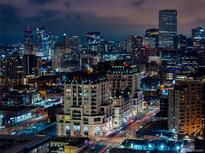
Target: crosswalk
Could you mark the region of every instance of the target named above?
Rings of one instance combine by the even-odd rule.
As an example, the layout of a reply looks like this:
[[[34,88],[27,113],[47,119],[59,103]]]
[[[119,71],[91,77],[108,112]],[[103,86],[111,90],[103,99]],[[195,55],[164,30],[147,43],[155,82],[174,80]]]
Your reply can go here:
[[[119,147],[123,141],[123,139],[120,139],[116,140],[101,140],[96,143],[103,144],[109,146],[115,147]]]
[[[109,146],[116,147],[120,147],[121,144],[124,140],[129,139],[137,139],[134,137],[116,137],[108,138],[110,137],[106,137],[102,138],[99,138],[95,140],[95,143],[102,144]]]

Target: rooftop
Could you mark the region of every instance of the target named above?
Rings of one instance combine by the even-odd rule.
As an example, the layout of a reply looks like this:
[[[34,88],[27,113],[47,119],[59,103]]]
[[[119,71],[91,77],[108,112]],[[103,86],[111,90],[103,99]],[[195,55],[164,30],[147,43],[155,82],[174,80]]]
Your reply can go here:
[[[29,152],[34,149],[48,142],[49,142],[50,138],[48,137],[43,136],[25,135],[0,135],[0,152],[3,153],[14,153],[25,152]]]
[[[89,140],[89,139],[85,137],[86,138],[72,138],[68,139],[68,137],[57,137],[53,139],[52,138],[52,142],[59,142],[68,143],[66,144],[72,146],[77,147],[81,147],[85,142]]]
[[[135,140],[127,139],[121,144],[121,148],[122,147],[128,148],[140,151],[149,152],[179,152],[182,146],[182,142],[176,141],[169,141],[153,140]]]
[[[104,81],[107,81],[107,79],[105,75],[106,74],[98,73],[90,73],[90,74],[85,72],[79,71],[75,71],[77,72],[67,73],[66,78],[67,76],[66,83],[69,84],[85,84],[100,83]]]
[[[135,65],[131,65],[127,63],[122,63],[124,64],[120,64],[118,65],[116,64],[112,66],[111,67],[108,71],[108,74],[131,74],[139,72],[138,71],[137,66]]]

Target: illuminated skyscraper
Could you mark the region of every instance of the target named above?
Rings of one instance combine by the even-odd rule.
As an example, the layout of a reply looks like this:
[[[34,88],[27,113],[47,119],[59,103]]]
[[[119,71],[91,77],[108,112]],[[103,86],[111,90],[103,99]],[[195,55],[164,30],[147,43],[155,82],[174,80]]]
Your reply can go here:
[[[45,49],[47,49],[48,57],[49,60],[53,58],[54,56],[55,47],[56,43],[58,40],[58,36],[57,36],[52,33],[48,33],[47,36],[47,43],[46,44],[47,48]]]
[[[28,26],[26,30],[24,32],[24,45],[25,53],[28,54],[32,54],[33,50],[33,38],[32,31],[29,26]]]
[[[139,36],[132,35],[128,36],[127,41],[127,52],[133,54],[135,50],[139,49],[143,47],[143,37]]]
[[[173,49],[175,46],[174,42],[175,38],[177,35],[177,11],[175,10],[161,10],[159,13],[159,47],[162,48]]]
[[[23,61],[22,65],[23,67],[24,75],[36,75],[37,73],[37,59],[36,55],[24,55],[23,57]]]
[[[70,49],[78,50],[79,48],[80,43],[80,39],[79,36],[67,36],[65,33],[64,35],[64,47],[67,48],[72,48]]]
[[[193,43],[193,47],[195,48],[199,48],[204,49],[205,47],[205,29],[201,27],[197,27],[197,28],[192,29],[192,33]]]
[[[184,50],[186,49],[187,45],[187,40],[186,36],[182,35],[178,35],[176,39],[176,45],[177,49]]]
[[[45,31],[45,28],[43,27],[41,28],[37,28],[37,46],[39,51],[42,52],[43,57],[48,58],[49,53],[48,52],[48,39],[47,35]]]
[[[25,77],[23,69],[23,61],[21,57],[20,57],[18,53],[16,53],[12,55],[1,60],[1,65],[0,65],[2,70],[1,71],[2,75],[8,79],[9,79],[15,83],[20,83],[21,80]]]
[[[92,51],[96,52],[100,51],[101,41],[102,38],[100,32],[88,32],[87,35],[87,40],[88,46],[91,52]]]

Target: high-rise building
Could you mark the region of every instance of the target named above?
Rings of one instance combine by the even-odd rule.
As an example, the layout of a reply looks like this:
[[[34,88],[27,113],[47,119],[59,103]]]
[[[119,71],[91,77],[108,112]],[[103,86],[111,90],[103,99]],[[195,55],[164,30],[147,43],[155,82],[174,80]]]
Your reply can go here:
[[[169,90],[168,121],[168,125],[170,130],[174,129],[178,134],[183,135],[188,135],[190,136],[196,134],[194,135],[199,135],[203,128],[203,118],[202,108],[203,104],[202,93],[202,82],[201,80],[197,80],[190,78],[186,78],[188,79],[181,79],[176,81],[176,86],[175,84],[174,88]]]
[[[107,76],[110,81],[112,86],[111,87],[112,95],[114,98],[116,91],[120,90],[119,89],[123,90],[127,90],[131,93],[129,94],[131,98],[135,98],[134,97],[139,89],[140,91],[140,87],[141,81],[140,74],[137,69],[136,65],[122,64],[118,64],[120,65],[115,65],[111,67],[108,71]]]
[[[98,74],[89,74],[82,72],[75,72],[67,74],[67,81],[64,87],[64,115],[57,115],[57,136],[76,136],[81,135],[79,136],[84,136],[95,137],[93,136],[101,135],[106,132],[112,130],[112,107],[110,98],[111,94],[109,81],[105,77]]]
[[[199,48],[204,49],[205,47],[205,29],[201,27],[197,27],[197,28],[192,29],[192,33],[193,43],[193,47],[195,48]]]
[[[116,51],[116,45],[114,41],[106,41],[105,46],[105,52],[112,52]]]
[[[29,26],[28,26],[26,30],[24,32],[24,46],[25,54],[32,54],[33,52],[33,36],[32,31]]]
[[[56,45],[55,48],[52,58],[52,69],[58,71],[62,70],[61,69],[61,61],[64,56],[64,55],[69,54],[73,53],[72,52],[72,50],[68,48],[63,47],[65,46]]]
[[[102,37],[101,36],[100,32],[88,32],[87,35],[87,39],[88,47],[90,51],[99,52],[100,52],[101,44]]]
[[[128,36],[127,41],[127,52],[132,54],[132,53],[136,52],[134,51],[143,47],[143,37],[131,35],[132,36]]]
[[[143,45],[145,48],[149,48],[153,49],[157,47],[157,42],[156,38],[152,37],[148,37],[146,35],[143,39]]]
[[[187,43],[187,39],[186,36],[182,35],[178,35],[176,38],[176,48],[180,50],[185,50],[188,45]]]
[[[61,57],[60,62],[60,67],[61,71],[66,72],[70,72],[77,71],[81,70],[80,64],[79,55],[71,53],[71,54],[69,53],[67,54],[65,54]]]
[[[37,72],[37,59],[36,55],[24,55],[23,58],[23,68],[25,75],[35,75],[39,74]]]
[[[114,65],[108,70],[107,74],[107,78],[109,79],[111,86],[111,94],[113,98],[114,98],[119,95],[119,90],[122,95],[120,96],[124,97],[124,94],[128,93],[128,100],[124,100],[124,102],[127,102],[126,106],[128,106],[126,120],[130,119],[128,118],[134,116],[135,116],[140,112],[142,111],[144,99],[143,93],[140,89],[142,76],[140,72],[138,70],[136,66],[137,65],[122,64],[118,64],[120,65]]]
[[[40,28],[37,28],[36,33],[37,31],[37,46],[38,50],[41,54],[43,57],[44,58],[48,59],[47,58],[49,57],[48,42],[48,36],[46,32],[44,27]]]
[[[42,48],[43,44],[43,38],[44,38],[46,34],[45,33],[45,29],[43,26],[42,28],[38,28],[36,29],[37,37],[37,45],[39,48],[40,50]]]
[[[175,37],[177,36],[177,11],[175,10],[163,10],[159,11],[159,48],[173,49],[175,47],[174,44]]]
[[[64,35],[64,47],[67,48],[71,48],[75,50],[79,50],[80,40],[79,36],[67,36],[65,33]]]
[[[2,68],[1,73],[2,71],[2,76],[3,76],[10,80],[10,81],[14,81],[14,83],[18,83],[24,78],[23,65],[23,61],[21,57],[20,58],[19,54],[14,54],[14,55],[4,58],[1,62],[1,66]]]
[[[52,33],[48,33],[47,38],[47,44],[48,58],[49,60],[53,59],[55,52],[56,43],[58,40],[58,36],[57,36]]]
[[[143,46],[146,46],[144,47],[148,46],[150,48],[154,48],[158,47],[159,37],[159,30],[154,28],[150,29],[148,29],[146,30],[146,34],[143,40]]]
[[[161,95],[160,98],[160,112],[159,112],[161,117],[167,118],[168,116],[168,96],[166,95]]]

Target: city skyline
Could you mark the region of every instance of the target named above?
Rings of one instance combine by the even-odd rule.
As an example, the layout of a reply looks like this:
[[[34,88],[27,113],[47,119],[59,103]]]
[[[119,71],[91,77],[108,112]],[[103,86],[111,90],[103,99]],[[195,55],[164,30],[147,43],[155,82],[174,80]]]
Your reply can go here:
[[[205,153],[205,20],[205,15],[203,9],[205,5],[205,0],[111,0],[1,0],[0,5],[0,132],[0,152],[11,153],[196,153]]]
[[[58,35],[65,32],[71,35],[85,36],[86,32],[91,31],[100,31],[105,38],[109,40],[123,40],[126,36],[131,34],[144,35],[146,28],[158,28],[158,14],[160,9],[176,9],[178,12],[178,34],[183,34],[191,36],[191,29],[205,24],[205,19],[202,8],[205,2],[202,0],[193,1],[181,0],[177,1],[173,0],[165,3],[161,0],[155,0],[155,2],[148,0],[130,0],[126,1],[120,0],[104,1],[87,0],[85,1],[64,1],[60,0],[42,1],[29,0],[29,1],[22,0],[18,1],[14,0],[12,2],[4,0],[0,2],[1,7],[1,35],[0,42],[5,42],[10,43],[19,42],[19,40],[23,40],[23,31],[29,24],[34,30],[38,27],[45,26],[47,30],[53,32]]]

